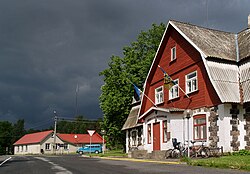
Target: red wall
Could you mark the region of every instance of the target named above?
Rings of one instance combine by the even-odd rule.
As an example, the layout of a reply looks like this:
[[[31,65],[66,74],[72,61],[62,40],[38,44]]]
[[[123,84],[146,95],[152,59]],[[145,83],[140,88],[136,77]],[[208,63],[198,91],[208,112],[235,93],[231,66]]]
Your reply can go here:
[[[220,104],[221,103],[209,79],[199,52],[191,45],[175,30],[170,26],[164,39],[161,47],[156,58],[154,65],[152,68],[146,85],[147,85],[145,92],[154,102],[155,98],[155,88],[163,85],[163,73],[157,66],[158,64],[170,75],[172,79],[179,79],[179,85],[185,92],[185,75],[197,70],[198,78],[198,91],[188,94],[191,98],[187,98],[183,92],[179,89],[179,96],[177,99],[169,100],[169,90],[166,88],[164,88],[164,103],[159,105],[159,107],[169,108],[170,107],[186,109],[188,108],[193,109],[207,106],[207,107]],[[141,113],[142,114],[154,105],[148,100],[144,97],[142,106]],[[171,48],[176,46],[176,54],[177,59],[171,62]]]

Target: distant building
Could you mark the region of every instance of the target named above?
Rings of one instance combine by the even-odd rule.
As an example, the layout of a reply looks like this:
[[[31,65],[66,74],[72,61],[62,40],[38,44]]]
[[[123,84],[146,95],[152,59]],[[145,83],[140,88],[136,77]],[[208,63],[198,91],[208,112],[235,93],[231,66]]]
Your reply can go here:
[[[224,150],[228,152],[244,149],[250,150],[250,15],[248,18],[248,28],[238,33],[232,33],[201,27],[186,23],[175,21],[169,21],[154,59],[146,79],[143,92],[145,94],[155,102],[154,106],[143,94],[141,102],[138,106],[133,107],[123,128],[126,132],[126,138],[127,152],[136,147],[140,144],[141,148],[149,152],[166,150],[173,147],[172,138],[176,138],[180,142],[186,144],[188,139],[196,141],[197,146],[202,140],[208,147],[219,147],[223,146]],[[138,133],[141,128],[142,123],[142,133],[138,138]],[[167,73],[165,76],[163,70]],[[186,116],[190,116],[189,120]],[[134,130],[137,134],[133,133]]]
[[[90,138],[89,134],[62,134],[58,133],[56,136],[56,147],[54,151],[53,147],[54,149],[54,143],[53,130],[48,130],[50,131],[46,131],[28,134],[24,135],[24,136],[14,143],[14,154],[18,155],[23,154],[51,154],[53,153],[60,154],[75,153],[77,149],[78,148],[86,144],[90,144]],[[96,144],[100,144],[104,143],[102,138],[98,133],[94,133],[92,137],[91,138],[91,142]]]

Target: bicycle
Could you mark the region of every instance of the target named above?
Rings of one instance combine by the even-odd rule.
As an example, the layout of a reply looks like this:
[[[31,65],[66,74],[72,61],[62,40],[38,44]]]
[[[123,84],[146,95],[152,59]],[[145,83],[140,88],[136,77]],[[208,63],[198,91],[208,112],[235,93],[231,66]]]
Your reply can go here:
[[[178,158],[182,157],[187,154],[187,149],[186,149],[182,146],[181,142],[177,142],[177,139],[176,138],[172,138],[173,147],[175,148],[171,149],[168,149],[165,154],[165,158]]]
[[[191,141],[191,142],[193,145],[191,148],[190,155],[191,158],[198,157],[206,158],[210,156],[210,151],[208,147],[204,146],[204,142],[202,140],[202,145],[198,146],[193,146],[195,145],[193,144],[197,142],[195,141]]]

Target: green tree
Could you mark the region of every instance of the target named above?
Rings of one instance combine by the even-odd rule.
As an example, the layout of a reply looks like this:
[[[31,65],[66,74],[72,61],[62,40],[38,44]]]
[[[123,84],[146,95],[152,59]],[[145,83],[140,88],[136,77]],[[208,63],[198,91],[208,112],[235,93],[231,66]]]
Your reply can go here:
[[[118,146],[124,144],[124,140],[125,136],[123,131],[121,129],[129,113],[130,109],[130,105],[133,94],[133,87],[130,81],[137,84],[137,85],[141,90],[144,82],[161,39],[165,29],[165,25],[161,23],[160,25],[153,24],[152,28],[147,31],[142,31],[139,35],[136,41],[131,43],[131,45],[123,48],[123,53],[124,57],[112,56],[107,68],[99,74],[104,77],[104,84],[101,89],[102,93],[100,97],[100,106],[104,114],[104,118],[103,122],[102,127],[106,132],[107,144],[110,148]]]
[[[0,124],[0,155],[5,154],[7,154],[11,146],[11,142],[12,136],[11,131],[12,133],[12,128],[13,128],[11,123],[7,121],[1,121]]]

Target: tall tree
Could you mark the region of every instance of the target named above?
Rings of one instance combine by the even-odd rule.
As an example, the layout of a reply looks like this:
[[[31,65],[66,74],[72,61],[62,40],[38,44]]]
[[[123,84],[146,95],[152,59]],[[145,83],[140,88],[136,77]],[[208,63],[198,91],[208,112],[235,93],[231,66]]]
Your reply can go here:
[[[124,144],[124,140],[125,136],[121,129],[129,113],[131,100],[133,95],[133,88],[129,81],[136,83],[139,88],[142,88],[144,82],[157,49],[165,29],[165,25],[161,23],[160,25],[153,24],[151,29],[147,31],[142,31],[139,35],[136,41],[131,43],[131,45],[123,48],[123,53],[124,57],[112,56],[107,68],[99,74],[104,77],[104,84],[101,89],[102,93],[100,97],[100,106],[104,114],[104,119],[102,127],[105,131],[106,129],[107,145],[111,147],[114,147],[118,145]]]

